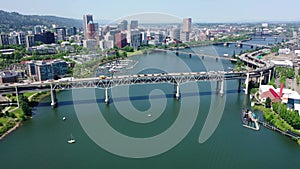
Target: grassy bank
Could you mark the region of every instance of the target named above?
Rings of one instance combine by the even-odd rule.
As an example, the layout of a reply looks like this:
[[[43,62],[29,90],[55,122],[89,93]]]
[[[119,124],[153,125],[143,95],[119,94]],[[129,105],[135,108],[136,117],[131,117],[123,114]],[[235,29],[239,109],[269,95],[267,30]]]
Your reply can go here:
[[[11,132],[13,132],[16,128],[20,126],[22,122],[30,118],[31,116],[26,115],[22,109],[17,107],[18,106],[10,106],[4,113],[0,112],[0,140],[2,139]],[[29,93],[24,93],[24,95],[26,98],[30,98],[29,101],[29,106],[32,107],[33,107],[37,106],[40,101],[41,101],[46,97],[50,95],[50,92],[27,92]],[[9,96],[11,98],[16,96]],[[12,98],[15,99],[17,98]]]
[[[255,105],[253,108],[262,112],[263,112],[264,119],[270,124],[278,128],[283,131],[285,131],[289,130],[295,133],[300,134],[300,132],[293,127],[289,124],[282,118],[276,113],[272,110],[263,106],[259,105]],[[299,139],[295,141],[300,145],[300,139]]]

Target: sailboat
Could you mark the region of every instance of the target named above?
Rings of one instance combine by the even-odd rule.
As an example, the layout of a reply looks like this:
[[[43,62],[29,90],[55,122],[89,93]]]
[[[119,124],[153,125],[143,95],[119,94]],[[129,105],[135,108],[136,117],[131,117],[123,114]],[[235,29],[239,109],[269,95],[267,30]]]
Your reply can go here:
[[[69,144],[75,143],[76,142],[73,136],[72,135],[71,133],[70,139],[67,141]]]

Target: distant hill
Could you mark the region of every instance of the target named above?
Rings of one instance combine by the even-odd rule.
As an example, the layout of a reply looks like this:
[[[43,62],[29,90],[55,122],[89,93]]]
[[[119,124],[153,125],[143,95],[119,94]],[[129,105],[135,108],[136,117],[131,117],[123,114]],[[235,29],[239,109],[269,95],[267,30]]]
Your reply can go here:
[[[29,15],[24,15],[14,12],[8,12],[1,10],[0,11],[0,32],[8,32],[14,30],[18,31],[23,30],[23,31],[32,30],[35,25],[43,25],[47,26],[51,28],[51,24],[56,24],[60,26],[71,27],[75,26],[76,27],[82,27],[82,21],[78,19],[62,18],[64,17],[49,16]]]

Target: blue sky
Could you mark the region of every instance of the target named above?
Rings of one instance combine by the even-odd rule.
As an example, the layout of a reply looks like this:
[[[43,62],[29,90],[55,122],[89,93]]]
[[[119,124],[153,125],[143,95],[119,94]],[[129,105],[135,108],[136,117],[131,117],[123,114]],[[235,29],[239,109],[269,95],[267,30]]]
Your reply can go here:
[[[53,15],[71,18],[80,18],[81,20],[83,14],[93,14],[95,20],[103,19],[114,20],[129,15],[147,12],[152,12],[168,14],[181,18],[188,17],[192,17],[194,22],[232,22],[255,21],[300,21],[300,14],[299,10],[300,4],[300,0],[216,0],[146,0],[95,0],[52,0],[48,1],[36,0],[0,0],[0,9],[3,10],[12,12],[13,11],[25,14]]]

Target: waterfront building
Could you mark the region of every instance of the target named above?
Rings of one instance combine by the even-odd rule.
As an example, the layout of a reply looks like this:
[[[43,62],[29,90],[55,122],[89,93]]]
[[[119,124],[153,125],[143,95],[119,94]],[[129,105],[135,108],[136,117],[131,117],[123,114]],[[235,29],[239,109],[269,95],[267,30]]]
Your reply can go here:
[[[129,31],[128,29],[127,37],[127,41],[130,45],[131,46],[135,49],[139,49],[137,48],[140,47],[142,42],[142,35],[139,30],[131,30]]]
[[[9,41],[8,34],[1,33],[0,36],[0,46],[9,45]]]
[[[26,71],[27,75],[29,75],[31,77],[36,75],[35,62],[36,61],[29,61],[27,62],[26,63]]]
[[[147,32],[141,32],[142,40],[142,44],[147,44],[148,43],[148,39]]]
[[[292,92],[288,95],[287,106],[290,110],[291,109],[298,111],[300,117],[300,97],[299,93],[298,93],[294,91]]]
[[[37,62],[35,66],[36,66],[35,69],[36,69],[37,79],[39,81],[44,81],[49,79],[53,79],[53,70],[51,66],[51,64],[48,64],[44,61],[40,62]]]
[[[85,38],[87,39],[88,25],[89,23],[93,23],[93,16],[89,14],[85,15],[83,17],[83,30]]]
[[[180,40],[180,29],[178,28],[173,28],[170,32],[170,38],[174,40]]]
[[[60,59],[56,59],[50,62],[50,63],[52,67],[54,76],[62,76],[66,74],[68,74],[68,66],[67,62]]]
[[[5,71],[7,72],[0,72],[0,84],[5,83],[14,83],[18,82],[18,74],[15,72],[11,72]]]
[[[163,32],[155,32],[154,39],[158,41],[159,42],[164,42],[164,36]]]
[[[32,63],[36,64],[35,65],[35,69],[36,75],[38,81],[43,81],[51,79],[53,79],[66,75],[68,72],[68,65],[65,61],[58,59],[50,61],[47,62],[45,61],[37,61],[26,64],[28,65],[28,70],[32,69]]]

